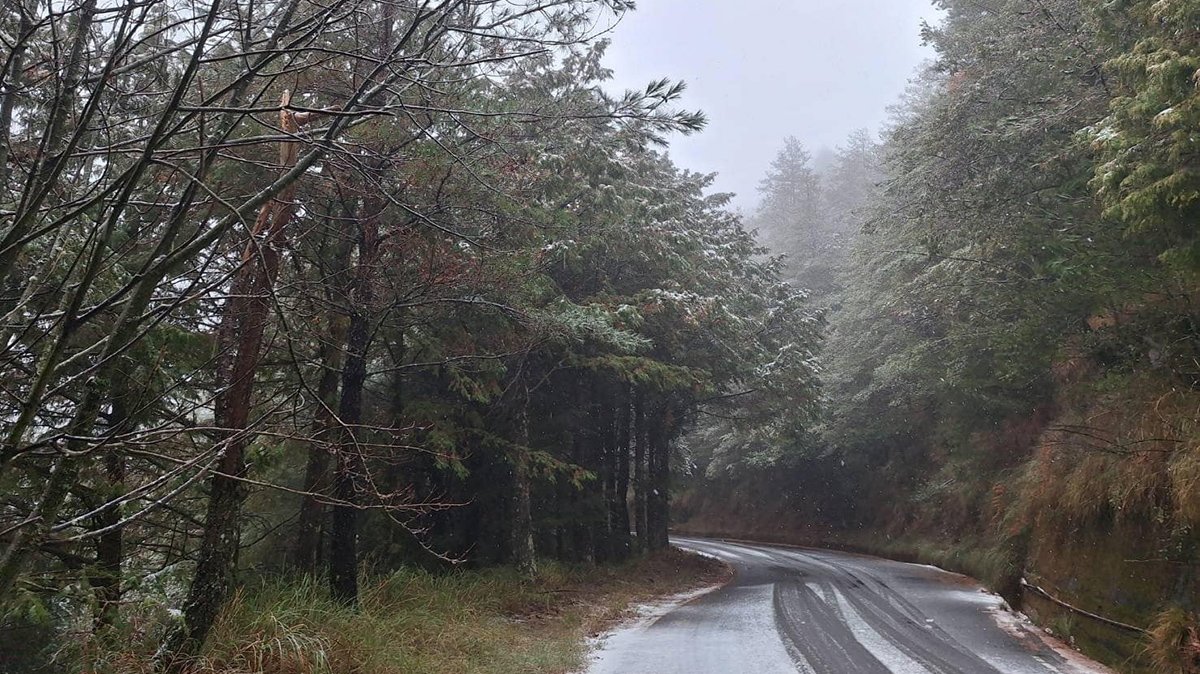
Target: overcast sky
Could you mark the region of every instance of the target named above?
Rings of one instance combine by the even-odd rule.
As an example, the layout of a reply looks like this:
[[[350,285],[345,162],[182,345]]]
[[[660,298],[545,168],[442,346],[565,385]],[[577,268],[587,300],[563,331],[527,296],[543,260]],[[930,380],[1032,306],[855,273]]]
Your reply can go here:
[[[887,118],[887,107],[898,98],[915,67],[931,53],[920,45],[920,21],[937,17],[928,0],[638,0],[638,10],[627,15],[613,32],[607,64],[616,71],[615,89],[636,88],[659,76],[685,80],[689,86],[683,107],[703,109],[709,117],[709,127],[697,136],[674,139],[670,153],[679,165],[695,171],[719,173],[717,189],[739,193],[735,205],[749,212],[756,202],[756,186],[785,137],[794,134],[812,150],[837,147],[848,133],[859,128],[879,129]]]

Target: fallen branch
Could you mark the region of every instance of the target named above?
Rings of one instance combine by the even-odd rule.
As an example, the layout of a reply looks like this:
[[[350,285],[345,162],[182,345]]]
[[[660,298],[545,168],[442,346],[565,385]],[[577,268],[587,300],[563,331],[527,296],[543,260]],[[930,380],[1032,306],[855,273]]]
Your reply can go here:
[[[1074,606],[1052,595],[1040,587],[1031,584],[1022,577],[1020,583],[1021,587],[1030,591],[1044,598],[1061,607],[1073,612],[1104,624],[1121,629],[1145,635],[1146,630],[1136,626],[1110,619]]]

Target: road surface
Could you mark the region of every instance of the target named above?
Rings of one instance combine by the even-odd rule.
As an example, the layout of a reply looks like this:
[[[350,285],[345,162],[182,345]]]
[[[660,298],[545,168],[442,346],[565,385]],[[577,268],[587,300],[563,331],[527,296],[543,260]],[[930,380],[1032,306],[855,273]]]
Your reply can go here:
[[[931,567],[836,552],[673,537],[674,545],[724,559],[737,571],[730,584],[670,610],[657,618],[618,630],[604,639],[588,670],[589,674],[766,674],[802,672],[812,674],[1090,674],[1110,671],[1048,640],[1002,607],[1002,601],[969,579]]]

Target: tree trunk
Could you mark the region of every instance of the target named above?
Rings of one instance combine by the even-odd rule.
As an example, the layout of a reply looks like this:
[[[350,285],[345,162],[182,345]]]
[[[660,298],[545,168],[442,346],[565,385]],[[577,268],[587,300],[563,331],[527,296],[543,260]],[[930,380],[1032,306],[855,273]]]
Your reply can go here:
[[[622,561],[628,558],[631,552],[630,527],[630,517],[628,499],[630,476],[631,413],[630,402],[624,390],[619,397],[619,405],[616,413],[615,444],[615,487],[610,502],[610,520],[612,528],[612,556],[617,561]]]
[[[331,529],[329,567],[329,581],[332,595],[342,603],[353,606],[357,605],[358,597],[357,573],[358,569],[358,522],[356,474],[359,462],[355,460],[356,448],[344,446],[339,450],[334,483],[334,495],[338,502],[333,508]]]
[[[323,559],[322,550],[323,531],[322,526],[325,514],[324,504],[318,495],[328,493],[330,485],[330,453],[321,435],[310,443],[308,459],[305,472],[302,501],[298,517],[297,528],[292,557],[292,568],[302,573],[315,574]]]
[[[404,310],[396,311],[400,328],[396,341],[389,349],[395,369],[392,374],[389,417],[392,430],[392,441],[397,444],[403,444],[401,433],[405,427],[405,375],[403,366],[405,362],[407,349],[404,333]],[[389,499],[402,492],[407,482],[411,483],[412,478],[406,475],[401,462],[393,456],[386,467],[384,485]],[[402,550],[405,542],[411,540],[412,532],[406,527],[397,525],[389,528],[388,539],[392,550]],[[425,551],[424,546],[418,545],[418,549]]]
[[[570,490],[573,539],[572,561],[590,564],[595,563],[595,529],[591,508],[586,490],[590,486],[586,484],[579,486],[571,485]],[[589,394],[590,390],[585,379],[581,377],[576,383],[576,409],[583,411],[585,416],[579,428],[573,435],[571,462],[578,466],[590,466],[595,452],[598,425],[594,411],[594,402]]]
[[[342,426],[334,484],[337,504],[333,506],[329,571],[331,592],[336,598],[349,605],[356,605],[358,598],[357,576],[358,570],[358,509],[359,475],[366,467],[360,451],[357,435],[363,420],[363,399],[371,334],[370,315],[373,298],[371,283],[379,248],[378,216],[379,208],[374,199],[367,199],[360,220],[359,254],[354,281],[351,313],[347,339],[347,356],[342,378],[342,392],[338,414]]]
[[[596,541],[596,559],[598,563],[607,563],[616,559],[616,520],[618,444],[616,434],[616,411],[613,402],[613,387],[605,385],[593,386],[593,391],[598,391],[597,436],[595,444],[599,470],[599,506],[601,510],[594,526]]]
[[[648,550],[659,550],[668,547],[669,509],[669,463],[670,447],[669,443],[672,421],[670,409],[665,404],[650,422],[647,435],[648,447],[647,542]]]
[[[517,431],[515,441],[520,447],[514,452],[512,470],[514,481],[513,508],[513,520],[511,528],[511,543],[513,564],[524,578],[536,578],[537,570],[531,502],[531,479],[528,455],[530,440],[529,413],[529,392],[526,387],[521,400],[517,420]]]
[[[319,350],[322,373],[317,389],[317,405],[313,423],[313,437],[309,444],[309,453],[304,480],[305,494],[302,498],[292,563],[296,570],[315,575],[322,562],[323,525],[327,509],[319,496],[329,493],[332,450],[337,421],[332,411],[338,406],[338,382],[341,374],[347,329],[345,317],[335,310],[328,312],[328,334],[323,337]],[[350,240],[335,233],[332,267],[327,273],[331,281],[326,287],[326,299],[333,307],[344,294],[346,283],[341,280],[349,265]]]
[[[96,565],[89,578],[97,603],[94,631],[97,636],[107,635],[109,629],[117,623],[122,592],[121,581],[124,547],[123,529],[120,525],[123,510],[119,504],[114,504],[98,513],[94,522],[95,528],[102,531],[96,539]],[[133,429],[135,384],[134,373],[137,366],[129,356],[122,356],[114,364],[109,433],[115,435]],[[102,496],[105,503],[111,503],[125,494],[126,458],[117,446],[106,447],[103,459],[106,488]]]
[[[633,427],[634,441],[633,467],[634,517],[636,533],[636,548],[644,553],[648,548],[647,485],[646,475],[647,435],[644,394],[640,391],[635,391],[634,400],[634,423]]]
[[[337,456],[334,491],[337,502],[333,507],[330,547],[329,574],[331,591],[335,598],[349,605],[357,605],[358,540],[358,474],[363,467],[357,439],[362,418],[362,402],[366,371],[366,349],[369,338],[369,324],[363,309],[352,314],[347,343],[348,356],[342,379],[342,394],[338,413],[343,425]]]
[[[248,429],[255,374],[260,360],[263,337],[270,310],[270,298],[279,270],[284,232],[293,215],[294,183],[280,194],[278,199],[264,205],[242,255],[242,264],[234,279],[231,296],[224,309],[218,335],[217,381],[223,386],[215,401],[215,423],[226,435],[216,470],[210,481],[210,493],[198,562],[183,612],[183,622],[165,638],[158,661],[169,669],[176,669],[185,659],[198,653],[232,587],[240,541],[241,508],[247,493],[242,481],[246,473],[245,451],[250,439]],[[294,142],[281,143],[280,164],[284,171],[295,164],[298,148]],[[285,92],[280,122],[283,129],[291,134],[299,131],[295,116],[285,109],[291,98]]]
[[[105,530],[96,540],[96,567],[90,579],[97,603],[97,610],[94,627],[97,636],[103,634],[117,622],[122,591],[121,580],[124,544],[122,527],[116,526],[121,522],[122,512],[121,506],[112,506],[98,515],[96,519],[97,527]],[[108,484],[108,498],[116,498],[124,493],[125,457],[115,450],[109,449],[104,458],[105,473]]]

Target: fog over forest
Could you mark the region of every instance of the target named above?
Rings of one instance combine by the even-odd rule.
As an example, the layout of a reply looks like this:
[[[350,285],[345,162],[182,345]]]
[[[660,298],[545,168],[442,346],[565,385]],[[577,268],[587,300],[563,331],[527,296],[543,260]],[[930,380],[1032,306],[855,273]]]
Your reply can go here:
[[[635,87],[646,81],[669,74],[688,83],[685,103],[705,110],[710,122],[705,133],[671,140],[670,154],[681,167],[703,173],[718,173],[715,189],[736,193],[735,206],[748,213],[757,205],[757,185],[786,136],[796,136],[815,151],[835,148],[856,129],[881,130],[919,64],[935,54],[921,41],[922,24],[937,21],[941,13],[926,0],[813,0],[809,1],[751,0],[735,3],[658,0],[639,4],[638,10],[626,16],[612,32],[606,63],[614,70],[613,90]]]
[[[644,0],[8,0],[0,6],[0,674],[724,674],[730,672],[832,674],[1200,674],[1200,0]]]

